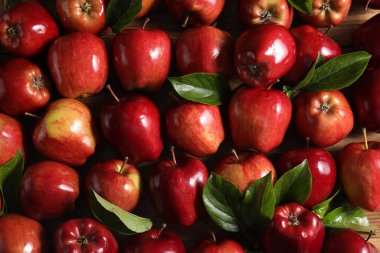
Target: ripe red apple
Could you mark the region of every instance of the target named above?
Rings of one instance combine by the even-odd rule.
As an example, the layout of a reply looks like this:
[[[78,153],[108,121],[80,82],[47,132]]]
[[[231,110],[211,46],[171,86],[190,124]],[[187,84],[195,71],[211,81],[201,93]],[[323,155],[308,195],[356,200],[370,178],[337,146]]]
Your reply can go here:
[[[243,23],[250,26],[254,25],[272,23],[281,25],[289,29],[292,23],[294,12],[292,7],[288,3],[286,0],[267,1],[265,0],[242,0],[240,3],[239,15]]]
[[[145,16],[151,11],[158,5],[159,5],[161,0],[142,0],[142,8],[138,14],[137,13],[136,18],[141,18]],[[135,0],[131,0],[133,1]]]
[[[258,25],[242,33],[236,41],[234,53],[234,63],[239,79],[246,84],[256,87],[266,87],[271,85],[274,83],[291,69],[296,60],[296,44],[289,30],[280,25],[274,24],[265,24],[261,25]]]
[[[380,13],[379,13],[366,21],[362,24],[353,32],[352,41],[353,46],[359,50],[364,50],[368,52],[372,55],[372,59],[378,62],[380,59],[380,38],[377,34],[380,28]]]
[[[234,41],[230,34],[212,26],[202,26],[200,27],[191,29],[187,29],[181,33],[176,42],[176,64],[181,74],[184,75],[198,72],[209,73],[215,73],[223,75],[227,79],[231,78],[233,73],[233,64],[232,60],[233,54]]]
[[[164,83],[168,75],[170,67],[171,53],[171,42],[167,33],[162,30],[145,30],[145,23],[142,29],[125,29],[114,37],[112,44],[112,56],[116,72],[117,73],[123,87],[127,90],[143,89],[149,91],[157,91]]]
[[[351,230],[346,229],[344,230],[339,230],[334,233],[326,238],[325,242],[321,253],[371,253],[371,247],[367,241],[358,234]]]
[[[164,253],[162,252],[171,253],[185,253],[186,251],[185,246],[181,238],[177,236],[174,232],[162,228],[162,229],[153,228],[146,232],[134,235],[127,240],[123,253]]]
[[[17,153],[17,150],[20,150],[25,158],[24,145],[23,133],[21,124],[15,119],[5,114],[0,113],[0,151],[1,149],[0,156],[0,166],[11,160]]]
[[[100,115],[100,121],[103,133],[106,139],[119,154],[123,157],[128,157],[130,163],[137,164],[146,161],[153,161],[158,159],[163,149],[163,141],[161,135],[161,128],[160,113],[158,108],[151,100],[144,96],[136,93],[131,93],[117,101],[113,101],[102,108]]]
[[[246,252],[244,248],[237,242],[235,240],[227,239],[218,242],[215,240],[207,240],[207,239],[200,242],[195,249],[190,252],[193,253],[224,253],[222,252],[229,253],[244,253]]]
[[[235,93],[232,97],[228,109],[228,117],[234,146],[239,149],[253,149],[263,153],[269,152],[276,147],[281,144],[291,119],[292,111],[292,105],[290,99],[282,91],[268,89],[241,87]]]
[[[91,218],[78,218],[66,221],[55,228],[54,235],[54,247],[55,253],[64,253],[69,252],[82,253],[89,252],[98,253],[102,252],[111,253],[118,253],[118,244],[116,240],[110,231],[103,225],[95,220]]]
[[[189,101],[173,103],[167,110],[165,114],[165,128],[171,142],[188,153],[195,156],[207,156],[215,153],[224,139],[224,129],[220,110],[218,106],[207,105]]]
[[[139,200],[141,189],[141,180],[139,171],[132,165],[127,163],[127,161],[115,160],[109,160],[107,161],[98,163],[92,166],[86,176],[86,186],[87,190],[93,189],[94,191],[113,204],[129,212],[135,208]]]
[[[304,25],[291,29],[291,33],[296,43],[297,50],[296,62],[287,74],[282,79],[291,84],[295,85],[304,78],[308,71],[317,59],[318,57],[318,52],[320,52],[322,57],[325,62],[341,54],[341,50],[339,45],[332,39],[317,29],[311,26],[307,25]]]
[[[20,115],[26,112],[34,112],[47,104],[50,98],[50,82],[47,76],[43,73],[39,67],[28,60],[21,58],[13,58],[0,65],[0,109],[6,113],[12,115]]]
[[[94,153],[96,143],[94,126],[90,110],[86,105],[79,101],[74,99],[58,99],[50,104],[45,115],[39,122],[35,128],[33,134],[33,142],[38,151],[45,155],[47,157],[56,161],[65,163],[74,166],[79,166],[84,164],[89,156],[90,156]]]
[[[59,30],[53,18],[47,10],[38,1],[28,1],[19,3],[12,8],[0,14],[0,44],[9,52],[18,56],[29,57],[39,54],[47,48],[53,40],[59,36]]]
[[[260,243],[264,253],[281,253],[285,252],[320,253],[323,243],[325,232],[323,222],[319,219],[317,215],[296,203],[290,203],[282,206],[277,206],[275,210],[272,222],[265,228],[262,234]]]
[[[186,27],[188,23],[195,27],[209,25],[215,21],[222,11],[226,0],[168,0],[164,0],[167,8],[172,15],[174,17],[181,22],[183,27]]]
[[[204,164],[198,159],[188,157],[177,161],[174,154],[174,148],[172,148],[173,160],[163,160],[157,163],[154,169],[149,176],[149,192],[154,205],[163,219],[169,223],[184,226],[189,226],[196,222],[204,213],[204,208],[202,200],[202,190],[208,178],[208,171]]]
[[[214,169],[215,172],[232,183],[238,188],[242,191],[245,191],[248,186],[255,181],[265,176],[272,171],[272,182],[274,183],[277,178],[275,169],[273,165],[270,160],[263,155],[254,153],[246,152],[238,154],[234,151],[232,152],[234,153],[221,159],[217,164]]]
[[[322,92],[304,92],[297,95],[294,101],[294,109],[295,107],[294,118],[295,126],[298,134],[305,138],[309,138],[311,143],[316,146],[324,148],[335,144],[347,136],[352,130],[354,122],[353,113],[347,100],[343,94],[339,91],[326,91]]]
[[[51,161],[42,161],[29,166],[22,178],[20,193],[20,203],[23,210],[28,216],[38,220],[53,219],[61,217],[74,209],[75,202],[79,195],[79,176],[77,172],[71,168],[63,164]]]
[[[56,86],[60,93],[65,97],[69,98],[86,97],[99,92],[103,89],[108,75],[108,62],[105,44],[101,38],[93,34],[86,32],[77,32],[75,33],[68,34],[57,39],[50,48],[48,58],[48,65]]]
[[[327,28],[332,26],[336,26],[340,24],[344,21],[347,16],[351,6],[352,0],[313,0],[312,3],[312,15],[310,16],[307,14],[299,12],[299,16],[304,20],[316,27],[323,27]]]
[[[41,224],[34,220],[17,214],[7,214],[7,215],[0,217],[0,252],[7,253],[18,253],[22,252],[35,253],[41,253],[45,252],[47,245],[47,240],[45,231]]]
[[[303,162],[303,160],[307,159],[311,174],[312,178],[312,187],[311,192],[308,199],[303,205],[307,207],[312,207],[326,199],[332,192],[335,186],[337,176],[337,172],[336,165],[334,159],[329,152],[323,149],[319,148],[311,148],[307,149],[291,150],[283,152],[277,160],[276,168],[278,173],[281,175]]]

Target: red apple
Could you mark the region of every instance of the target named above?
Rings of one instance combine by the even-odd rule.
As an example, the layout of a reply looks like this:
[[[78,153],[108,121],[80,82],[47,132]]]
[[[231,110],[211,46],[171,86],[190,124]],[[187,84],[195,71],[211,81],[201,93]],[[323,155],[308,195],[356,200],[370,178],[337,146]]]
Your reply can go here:
[[[311,143],[316,146],[324,148],[335,144],[347,136],[353,128],[354,120],[351,108],[345,96],[339,91],[325,91],[323,92],[304,92],[297,95],[294,101],[294,109],[295,107],[294,118],[295,126],[298,134],[305,138],[309,138]]]
[[[181,74],[184,75],[198,72],[209,73],[215,73],[223,75],[227,79],[231,78],[233,73],[233,64],[232,60],[234,41],[230,34],[212,26],[203,26],[191,29],[187,29],[181,33],[176,42],[176,64]]]
[[[7,214],[7,215],[0,217],[0,252],[5,253],[27,253],[42,253],[46,251],[47,245],[46,234],[44,229],[41,224],[34,220],[17,214]]]
[[[50,104],[45,115],[39,122],[35,128],[33,134],[33,142],[38,151],[45,155],[47,157],[56,161],[65,163],[74,166],[79,166],[84,164],[89,156],[90,156],[95,152],[96,138],[95,131],[90,110],[86,105],[79,101],[74,99],[58,99]]]
[[[110,231],[102,224],[91,218],[79,218],[77,219],[73,219],[66,221],[55,228],[54,237],[54,253],[65,253],[69,252],[76,253],[85,253],[89,252],[94,253],[118,253],[118,243]]]
[[[319,219],[317,215],[296,203],[289,203],[289,204],[276,207],[272,221],[264,230],[262,234],[260,243],[264,253],[281,253],[285,252],[314,253],[320,253],[323,243],[325,232],[323,222]]]
[[[105,44],[101,38],[93,34],[86,32],[76,32],[60,37],[54,42],[49,51],[48,60],[48,65],[57,88],[63,96],[69,98],[86,97],[91,95],[91,94],[100,92],[103,88],[107,79],[108,71],[108,62]]]
[[[21,124],[15,119],[11,117],[4,114],[0,113],[0,151],[1,149],[0,156],[0,166],[11,160],[16,154],[18,149],[21,151],[25,159],[23,133]]]
[[[260,154],[246,152],[238,154],[234,151],[232,152],[234,153],[221,159],[217,164],[214,169],[215,172],[232,183],[243,192],[250,184],[272,172],[272,182],[274,183],[277,178],[275,169],[271,161],[264,156]]]
[[[192,155],[197,156],[207,156],[215,153],[224,139],[224,129],[220,110],[218,106],[207,105],[189,101],[172,104],[167,110],[165,114],[165,127],[169,137],[170,141],[180,148]]]
[[[20,194],[20,203],[23,210],[28,216],[38,220],[52,219],[61,217],[74,209],[75,202],[79,195],[79,176],[77,172],[71,168],[63,164],[51,161],[42,161],[29,166],[22,178]]]
[[[327,237],[324,243],[323,249],[322,249],[321,253],[371,253],[371,247],[367,241],[354,231],[345,229],[346,230],[340,230]]]
[[[177,161],[174,155],[174,148],[172,148],[172,152],[173,160],[163,160],[157,163],[155,168],[149,176],[149,192],[152,200],[156,208],[161,216],[166,222],[183,226],[189,226],[195,223],[204,213],[204,208],[202,198],[202,190],[208,178],[208,171],[204,164],[198,159],[188,157]]]
[[[100,121],[103,133],[107,140],[122,157],[128,157],[130,163],[137,164],[146,161],[153,161],[158,159],[163,149],[163,141],[161,135],[160,113],[158,108],[151,100],[144,96],[136,93],[131,93],[117,101],[112,102],[103,107],[100,114]]]
[[[174,232],[167,230],[153,228],[153,229],[143,233],[135,235],[129,238],[125,245],[124,253],[182,253],[186,252],[185,246],[181,238],[177,236]]]
[[[325,62],[341,54],[341,50],[339,45],[332,39],[317,29],[311,26],[307,25],[302,25],[291,30],[291,33],[295,40],[297,49],[297,54],[295,63],[291,69],[282,79],[291,84],[295,85],[304,78],[308,71],[317,59],[318,57],[318,52],[320,52],[322,57]]]
[[[53,40],[59,36],[59,30],[53,18],[47,10],[41,4],[36,1],[27,1],[25,2],[19,3],[12,8],[0,14],[0,44],[9,52],[18,56],[29,57],[39,54],[47,48]]]
[[[240,10],[239,15],[243,23],[250,26],[254,25],[272,23],[278,24],[283,26],[290,29],[293,20],[293,16],[294,12],[292,7],[288,3],[286,0],[267,1],[265,0],[241,0],[240,3]]]
[[[270,151],[281,144],[291,119],[292,111],[292,105],[290,99],[283,92],[276,90],[256,88],[240,87],[232,97],[228,109],[228,115],[233,143],[236,148],[243,149],[253,149],[265,153]]]
[[[113,204],[129,212],[135,208],[139,200],[141,189],[141,180],[139,171],[134,166],[127,163],[127,161],[113,160],[109,160],[107,161],[98,163],[92,166],[86,176],[86,186],[87,190],[93,189],[94,191]]]
[[[141,18],[145,16],[150,12],[158,5],[160,4],[161,0],[142,0],[142,8],[138,14],[137,14],[136,18]],[[133,1],[135,0],[131,0]]]
[[[12,115],[20,115],[26,112],[34,112],[40,109],[47,104],[50,98],[50,83],[48,77],[43,73],[39,67],[28,60],[21,58],[13,58],[0,65],[0,109],[6,113]]]
[[[190,252],[192,253],[240,253],[244,253],[246,252],[244,248],[237,242],[233,240],[229,239],[227,239],[222,241],[218,242],[210,240],[204,240],[199,243],[195,249]]]
[[[106,20],[105,19],[105,6],[103,0],[88,0],[84,1],[80,0],[56,0],[56,9],[59,20],[63,27],[67,30],[71,32],[85,32],[96,33],[100,32],[104,28]]]
[[[174,17],[181,22],[183,27],[186,27],[188,23],[194,26],[199,26],[210,25],[215,21],[222,11],[226,0],[164,0],[167,8],[172,15]]]
[[[125,29],[114,37],[112,44],[112,56],[116,72],[117,73],[123,87],[127,90],[143,89],[149,91],[157,91],[164,83],[168,75],[170,67],[171,53],[171,42],[167,33],[162,30],[145,30],[145,24],[144,27],[140,29]]]
[[[308,199],[303,205],[307,207],[312,207],[326,199],[332,192],[335,186],[337,175],[336,166],[335,162],[333,158],[328,151],[320,148],[311,148],[309,149],[289,150],[281,154],[281,155],[277,160],[276,168],[278,173],[281,175],[303,162],[303,160],[307,159],[311,174],[312,178],[312,187],[311,192]]]
[[[288,72],[292,67],[296,60],[296,44],[290,32],[285,27],[274,24],[264,24],[262,25],[258,25],[246,31],[239,36],[235,45],[234,58],[234,63],[239,79],[246,84],[256,87],[266,87],[271,85]]]

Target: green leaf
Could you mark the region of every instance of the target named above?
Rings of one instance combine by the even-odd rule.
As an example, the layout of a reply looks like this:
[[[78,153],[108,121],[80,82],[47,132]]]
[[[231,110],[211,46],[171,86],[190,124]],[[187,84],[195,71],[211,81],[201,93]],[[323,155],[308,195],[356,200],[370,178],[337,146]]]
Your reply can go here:
[[[292,6],[299,11],[309,15],[311,16],[312,14],[312,0],[288,0],[288,3]]]
[[[185,99],[196,102],[211,105],[220,105],[227,100],[229,92],[229,85],[228,81],[221,76],[217,74],[198,73],[194,73],[180,77],[169,77],[168,79],[177,93]]]
[[[128,212],[114,205],[103,198],[92,189],[91,188],[90,195],[90,207],[93,214],[97,219],[113,231],[118,233],[122,235],[131,235],[137,233],[141,233],[150,230],[153,225],[151,219],[143,218]]]
[[[312,207],[312,211],[319,216],[320,219],[323,219],[328,212],[330,212],[334,205],[333,201],[336,197],[341,191],[341,190],[340,186],[334,193],[331,197],[320,203]]]
[[[243,195],[241,191],[234,185],[222,177],[215,173],[211,173],[210,177],[207,181],[203,189],[203,194],[202,196],[205,207],[209,215],[214,222],[224,230],[232,232],[236,232],[240,230],[239,222],[241,209],[241,203],[243,199]]]
[[[367,66],[371,57],[371,55],[363,51],[345,54],[336,57],[316,68],[315,72],[307,88],[308,90],[317,91],[339,90],[349,86],[360,78]]]
[[[106,18],[106,23],[110,26],[116,23],[118,18],[120,17],[123,11],[125,12],[128,8],[130,4],[131,0],[110,0],[107,6],[105,14]]]
[[[272,173],[270,172],[264,177],[256,181],[250,185],[247,189],[243,200],[242,209],[242,217],[245,225],[252,229],[256,231],[260,231],[264,226],[272,220],[276,204],[274,192],[272,182]]]
[[[140,11],[141,11],[142,7],[142,0],[131,0],[130,3],[129,8],[124,12],[122,14],[112,26],[112,30],[115,32],[119,32],[126,26],[132,22]],[[120,0],[123,1],[125,0]]]
[[[355,207],[350,204],[346,204],[337,208],[330,212],[323,218],[323,222],[325,226],[330,228],[351,229],[357,231],[365,232],[369,232],[373,230],[371,225],[363,210],[357,207]]]
[[[316,68],[319,65],[324,62],[323,61],[322,55],[319,51],[318,54],[318,56],[316,60],[309,70],[304,79],[299,82],[294,88],[294,90],[298,91],[306,87],[310,84],[310,82],[314,76]]]
[[[301,164],[288,171],[279,178],[275,185],[274,190],[276,201],[276,205],[283,203],[292,202],[296,202],[300,204],[304,204],[310,195],[312,183],[312,179],[310,171],[307,160],[304,160]]]

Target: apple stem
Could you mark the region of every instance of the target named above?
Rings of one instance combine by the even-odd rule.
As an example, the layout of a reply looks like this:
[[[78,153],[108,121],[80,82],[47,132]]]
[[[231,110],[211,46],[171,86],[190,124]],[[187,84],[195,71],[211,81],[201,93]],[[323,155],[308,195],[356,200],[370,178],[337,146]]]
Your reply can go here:
[[[236,162],[240,162],[240,159],[235,149],[231,149],[233,150],[231,151],[235,157],[236,158]]]
[[[126,167],[126,166],[128,163],[129,157],[125,157],[122,165],[119,171],[119,174],[124,174]]]
[[[182,28],[186,28],[188,24],[190,18],[190,14],[189,12],[186,16],[184,21],[182,25]]]
[[[158,239],[163,231],[165,230],[167,226],[166,223],[163,223],[161,228],[158,232],[156,240],[157,239]]]
[[[267,90],[271,90],[272,88],[279,80],[277,80],[277,81],[273,83],[267,87]]]
[[[144,22],[143,26],[142,27],[142,28],[144,31],[147,25],[150,21],[150,18],[147,17]]]
[[[216,28],[217,24],[218,24],[216,20],[212,25],[212,26]]]
[[[330,25],[324,34],[325,35],[327,35],[331,29],[332,29],[333,25]]]
[[[105,87],[109,90],[109,91],[115,100],[119,103],[120,103],[120,100],[119,99],[114,92],[109,84]]]
[[[369,241],[371,237],[375,234],[373,230],[372,229],[369,233],[368,238],[367,236],[366,241]]]
[[[371,1],[372,0],[368,0],[366,4],[365,9],[367,11],[369,7],[369,5]]]
[[[306,137],[306,149],[309,149],[310,137]]]
[[[171,150],[172,159],[174,163],[174,165],[178,165],[177,164],[175,153],[175,150],[174,146],[171,146],[170,150]]]
[[[25,112],[24,115],[27,116],[39,119],[41,119],[43,118],[39,116],[28,112]]]
[[[367,136],[366,129],[367,128],[363,128],[362,131],[363,131],[364,139],[365,150],[368,150],[369,149]]]

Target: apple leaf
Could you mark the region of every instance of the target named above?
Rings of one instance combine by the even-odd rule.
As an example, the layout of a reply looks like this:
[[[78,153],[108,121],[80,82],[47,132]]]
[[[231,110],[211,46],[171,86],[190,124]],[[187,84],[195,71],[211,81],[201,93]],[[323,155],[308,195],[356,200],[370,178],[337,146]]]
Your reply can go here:
[[[97,219],[113,231],[122,235],[131,235],[137,233],[141,233],[150,230],[153,224],[151,220],[146,218],[140,217],[128,212],[109,202],[103,198],[92,189],[91,188],[90,195],[90,207],[93,214]]]
[[[332,196],[320,203],[312,207],[312,211],[319,216],[320,219],[323,219],[328,212],[330,212],[333,207],[337,205],[333,203],[333,201],[341,191],[341,190],[340,186],[333,194]]]
[[[288,0],[288,3],[293,7],[299,11],[309,15],[310,17],[312,14],[312,0]]]
[[[112,27],[113,32],[119,32],[126,26],[133,21],[142,8],[142,0],[110,0],[106,10],[106,23]]]
[[[217,174],[212,172],[203,189],[203,194],[202,196],[204,205],[209,215],[214,222],[223,229],[227,231],[233,232],[237,232],[241,229],[239,225],[240,214],[241,210],[241,203],[243,199],[243,195],[241,191],[234,185],[222,177]]]
[[[310,195],[312,183],[312,179],[310,171],[307,160],[304,160],[303,162],[292,169],[288,171],[279,178],[274,187],[275,198],[276,200],[276,205],[281,203],[296,202],[300,204],[304,204]]]
[[[357,231],[365,232],[369,232],[373,229],[370,223],[363,210],[348,203],[347,203],[342,206],[335,209],[327,214],[322,220],[326,228],[327,227],[332,228],[347,229],[351,229]]]
[[[272,220],[275,208],[276,202],[272,182],[272,174],[270,171],[267,175],[251,184],[247,189],[243,200],[242,209],[242,216],[244,223],[248,228],[256,231],[260,231],[264,226]]]
[[[230,90],[228,81],[224,79],[221,75],[216,74],[200,73],[195,73],[179,77],[168,77],[169,82],[171,83],[175,91],[183,98],[192,101],[204,104],[213,105],[220,105],[227,100]]]
[[[307,87],[308,90],[317,91],[339,90],[349,86],[353,83],[358,80],[365,70],[369,62],[371,55],[363,51],[351,53],[341,55],[334,58],[316,68],[314,74]]]
[[[314,76],[315,72],[317,66],[319,66],[323,63],[323,59],[321,54],[322,53],[318,52],[318,56],[317,59],[311,67],[306,75],[294,88],[294,90],[298,91],[304,88],[310,84],[310,82]]]

